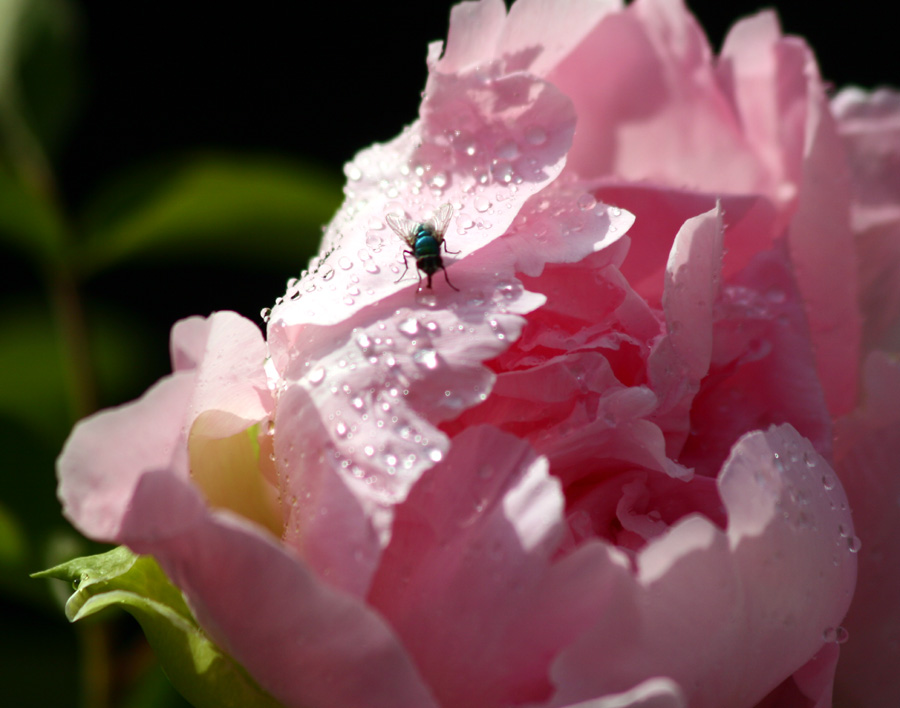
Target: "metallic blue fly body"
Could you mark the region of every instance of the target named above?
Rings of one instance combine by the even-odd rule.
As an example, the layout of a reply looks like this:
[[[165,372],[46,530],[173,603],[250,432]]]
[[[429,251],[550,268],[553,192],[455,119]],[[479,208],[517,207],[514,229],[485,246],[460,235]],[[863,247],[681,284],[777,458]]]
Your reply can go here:
[[[420,283],[421,281],[420,271],[427,275],[427,288],[431,288],[432,277],[439,269],[443,271],[447,284],[453,289],[459,291],[450,281],[440,253],[441,245],[447,253],[455,254],[447,249],[444,234],[453,212],[453,206],[448,203],[437,209],[432,218],[424,222],[417,222],[392,214],[386,215],[386,222],[395,233],[402,238],[409,248],[403,252],[405,268],[397,282],[404,277],[409,267],[407,256],[414,256]]]

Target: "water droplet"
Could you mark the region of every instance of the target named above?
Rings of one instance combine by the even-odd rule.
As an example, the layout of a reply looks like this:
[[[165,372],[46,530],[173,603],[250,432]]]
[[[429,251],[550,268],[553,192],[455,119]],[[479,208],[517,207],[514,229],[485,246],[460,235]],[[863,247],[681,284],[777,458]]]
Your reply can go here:
[[[366,445],[364,448],[364,454],[370,457],[374,455],[375,450],[373,446],[371,445]]]
[[[861,548],[861,540],[857,536],[853,535],[847,537],[847,544],[848,550],[852,553],[857,553]]]
[[[401,322],[398,326],[399,331],[406,335],[411,337],[416,335],[419,330],[419,322],[413,317],[409,317]]]
[[[414,360],[428,369],[435,369],[438,364],[438,357],[436,352],[431,349],[421,349],[414,354]]]
[[[360,333],[356,339],[358,346],[363,349],[366,349],[371,346],[371,339],[364,333]]]
[[[596,206],[597,202],[596,198],[592,194],[588,193],[584,193],[578,197],[577,201],[579,208],[584,211],[588,211],[592,209]]]
[[[430,460],[436,463],[441,461],[443,458],[443,453],[439,449],[433,448],[427,451],[427,455]]]
[[[849,640],[849,632],[841,626],[836,627],[828,627],[823,632],[823,641],[830,643],[843,644]]]
[[[340,437],[344,437],[347,435],[348,429],[346,425],[341,421],[336,424],[335,429],[336,434]]]
[[[487,211],[492,205],[488,199],[483,196],[477,196],[474,202],[474,208],[479,212],[483,213]]]
[[[546,141],[548,136],[545,130],[538,126],[533,126],[526,131],[525,135],[525,139],[530,145],[537,146],[543,145]]]
[[[271,309],[267,307],[261,309],[260,314],[261,317],[264,322],[269,322],[271,315]]]
[[[446,186],[448,182],[448,178],[445,172],[437,172],[432,176],[431,181],[431,186],[436,189],[442,189]]]
[[[351,260],[345,256],[342,256],[338,261],[339,267],[344,270],[349,270],[353,264]]]
[[[326,281],[330,280],[334,275],[334,269],[329,267],[322,274],[321,278]]]
[[[824,488],[829,491],[835,488],[836,484],[835,478],[827,473],[822,476],[822,483]]]
[[[357,181],[362,178],[362,172],[356,165],[352,164],[348,164],[345,169],[346,174],[350,180]]]
[[[503,141],[497,145],[496,152],[498,156],[506,160],[515,160],[520,154],[519,148],[516,142],[510,139]]]
[[[359,397],[356,397],[351,401],[351,405],[358,410],[363,408],[364,404],[363,400]]]
[[[321,367],[318,367],[312,371],[309,376],[308,379],[311,383],[316,384],[320,383],[324,379],[325,375],[325,369]]]

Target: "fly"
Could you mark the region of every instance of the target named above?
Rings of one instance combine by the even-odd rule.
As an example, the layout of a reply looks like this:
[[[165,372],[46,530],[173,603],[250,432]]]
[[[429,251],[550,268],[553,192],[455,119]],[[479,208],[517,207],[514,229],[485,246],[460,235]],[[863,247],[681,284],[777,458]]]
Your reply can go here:
[[[421,272],[427,275],[427,289],[432,287],[432,277],[439,269],[443,271],[447,283],[452,289],[459,291],[450,281],[440,253],[441,245],[448,254],[460,253],[448,251],[444,235],[454,208],[448,203],[438,208],[430,219],[424,222],[417,222],[392,214],[386,215],[386,222],[395,233],[402,238],[410,249],[403,251],[405,269],[396,282],[402,280],[409,268],[407,256],[414,256],[419,282],[421,284]]]

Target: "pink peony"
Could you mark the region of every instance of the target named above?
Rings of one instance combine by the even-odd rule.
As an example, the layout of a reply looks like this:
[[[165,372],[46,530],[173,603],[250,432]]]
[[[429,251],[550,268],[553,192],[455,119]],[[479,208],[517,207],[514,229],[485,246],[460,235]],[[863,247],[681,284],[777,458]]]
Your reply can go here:
[[[454,7],[447,44],[433,43],[421,117],[392,142],[364,150],[347,167],[346,201],[325,233],[320,255],[268,314],[267,342],[251,322],[228,312],[179,322],[172,331],[173,373],[133,403],[78,424],[58,462],[65,513],[86,535],[153,555],[184,594],[206,632],[287,707],[522,707],[797,708],[831,706],[836,669],[839,695],[866,707],[900,702],[897,520],[900,366],[883,349],[900,313],[900,178],[900,101],[895,94],[841,94],[830,107],[810,49],[800,39],[783,36],[771,11],[737,23],[716,59],[698,25],[678,0],[638,0],[624,9],[613,2],[520,0],[507,12],[502,0],[483,0]],[[387,222],[389,213],[424,223],[446,203],[453,211],[432,288],[417,282],[415,258]],[[861,557],[860,604],[849,611],[857,573],[858,534],[878,550]]]

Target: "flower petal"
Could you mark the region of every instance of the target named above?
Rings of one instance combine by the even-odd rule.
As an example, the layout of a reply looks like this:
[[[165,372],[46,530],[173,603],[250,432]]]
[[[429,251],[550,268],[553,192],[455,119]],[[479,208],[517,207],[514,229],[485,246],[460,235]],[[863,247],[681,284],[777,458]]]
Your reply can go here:
[[[684,689],[688,704],[697,708],[750,707],[812,657],[823,644],[825,632],[839,624],[849,604],[856,573],[856,555],[849,550],[846,535],[852,536],[852,524],[840,484],[823,484],[821,475],[830,473],[827,463],[788,425],[744,436],[735,446],[718,482],[728,514],[728,529],[724,533],[700,516],[689,517],[649,544],[638,556],[638,573],[625,601],[559,655],[552,672],[558,688],[556,706],[623,689],[648,676],[670,676]],[[635,613],[631,631],[612,636],[609,623],[621,623],[621,614]],[[623,637],[617,645],[610,647],[609,636]]]
[[[900,366],[895,358],[882,353],[873,353],[868,357],[864,370],[865,400],[859,409],[836,423],[836,465],[854,513],[854,523],[863,546],[859,556],[859,581],[853,603],[845,623],[850,640],[843,646],[838,666],[837,695],[852,705],[891,705],[900,703],[900,677],[896,671],[900,657],[900,567],[897,562],[900,552],[900,474],[897,469],[900,455]]]
[[[356,600],[323,584],[306,566],[270,536],[230,512],[209,512],[196,490],[169,473],[161,471],[143,475],[135,492],[130,520],[123,529],[126,543],[137,552],[153,555],[176,585],[183,591],[197,619],[213,640],[249,671],[264,689],[290,708],[323,705],[345,708],[365,706],[424,708],[437,707],[400,644],[381,618]],[[176,529],[170,522],[178,518]]]
[[[607,551],[597,546],[552,566],[552,557],[561,537],[563,498],[557,481],[549,475],[546,460],[536,457],[527,444],[487,426],[475,426],[456,438],[447,460],[426,473],[397,512],[393,537],[372,586],[368,601],[390,620],[444,708],[479,705],[486,708],[546,699],[551,689],[546,673],[551,657],[583,630],[583,618],[598,603],[605,604],[608,583],[625,569],[620,559],[611,562]],[[583,562],[587,556],[595,557],[597,562]]]
[[[900,315],[900,169],[900,92],[884,88],[870,93],[857,88],[847,88],[832,99],[832,110],[836,116],[840,133],[849,158],[853,180],[852,223],[856,238],[862,310],[865,314],[864,340],[868,348],[897,349]]]

